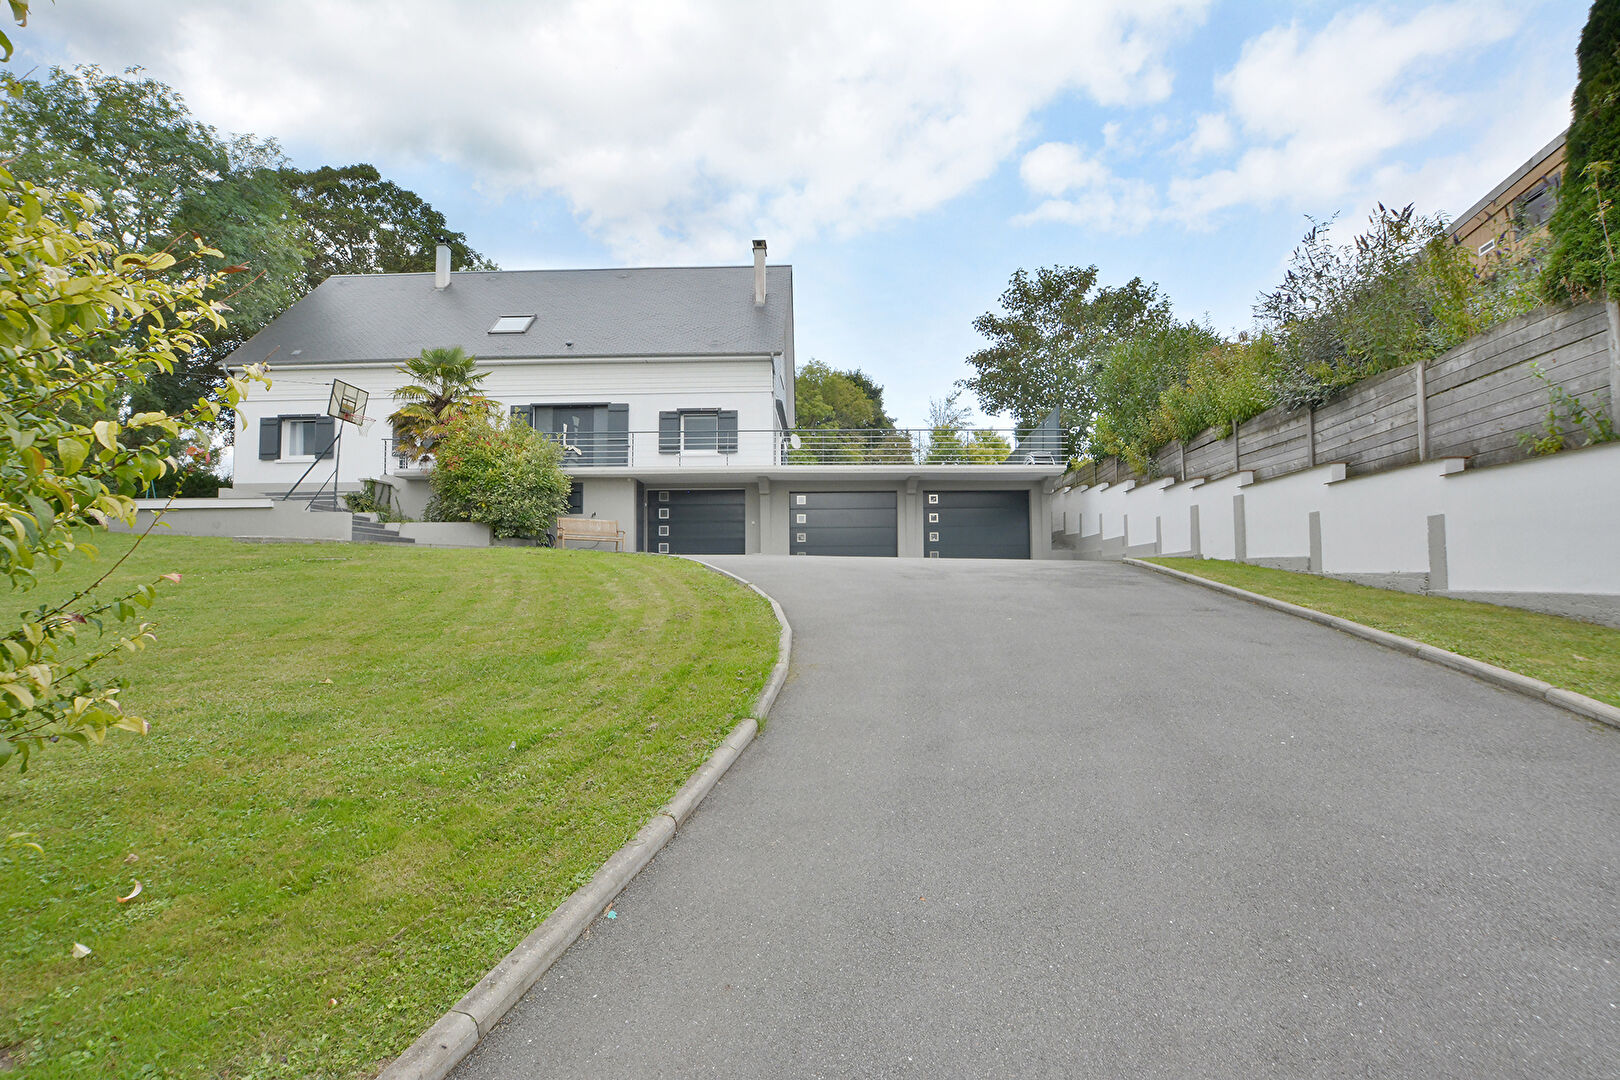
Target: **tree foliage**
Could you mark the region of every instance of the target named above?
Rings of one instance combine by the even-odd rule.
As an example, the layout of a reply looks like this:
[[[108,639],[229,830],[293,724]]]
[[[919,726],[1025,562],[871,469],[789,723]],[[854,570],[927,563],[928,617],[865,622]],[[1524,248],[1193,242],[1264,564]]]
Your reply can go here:
[[[860,371],[838,371],[823,362],[813,359],[797,372],[795,383],[795,402],[796,424],[800,429],[893,430],[895,421],[883,412],[882,389]]]
[[[1571,124],[1566,137],[1564,182],[1549,227],[1554,242],[1545,278],[1549,295],[1562,300],[1609,296],[1620,267],[1615,258],[1620,239],[1620,216],[1613,212],[1613,201],[1620,174],[1613,169],[1620,160],[1620,0],[1597,0],[1592,5],[1576,51],[1578,75],[1571,105]]]
[[[123,410],[115,419],[104,417],[130,390],[171,371],[224,323],[211,297],[222,277],[204,270],[220,253],[194,240],[177,255],[166,251],[122,253],[98,234],[95,198],[41,188],[0,168],[0,570],[12,591],[32,588],[42,570],[59,568],[74,551],[90,549],[83,530],[116,522],[135,524],[134,494],[179,467],[164,446],[195,426],[215,420],[222,404],[204,399],[179,412]],[[153,638],[150,625],[137,620],[156,597],[158,581],[112,597],[104,594],[105,575],[92,586],[60,602],[43,604],[0,623],[0,762],[28,756],[61,739],[83,744],[102,740],[110,727],[145,732],[145,722],[120,710],[118,680],[101,677],[96,666],[119,651],[137,651]],[[234,405],[245,390],[244,380],[228,379],[219,394],[225,406]]]
[[[1092,433],[1093,452],[1126,456],[1140,469],[1155,446],[1153,435],[1162,395],[1186,383],[1196,357],[1216,347],[1221,340],[1211,327],[1194,322],[1181,322],[1168,318],[1150,323],[1109,346],[1096,367],[1096,393],[1100,404]]]
[[[204,329],[202,342],[170,372],[149,379],[119,405],[140,411],[178,409],[223,385],[219,361],[302,294],[301,228],[274,170],[283,163],[278,146],[246,136],[228,140],[191,116],[182,98],[167,86],[132,69],[113,75],[91,66],[70,70],[56,67],[41,80],[14,80],[12,95],[0,110],[0,158],[9,159],[13,174],[45,187],[90,193],[98,202],[87,218],[96,238],[123,251],[153,253],[194,236],[206,237],[213,251],[211,269],[244,264],[254,271],[231,298],[231,322]]]
[[[469,411],[487,412],[494,403],[479,388],[488,373],[476,372],[476,359],[457,346],[424,349],[420,355],[398,368],[400,373],[415,381],[396,389],[394,399],[405,403],[389,417],[394,433],[396,451],[418,458],[432,446],[455,417]]]
[[[1012,446],[1006,437],[992,430],[982,429],[969,430],[970,411],[959,403],[961,390],[957,389],[945,398],[931,401],[928,439],[922,454],[922,464],[1001,464],[1012,453]]]
[[[1447,237],[1443,218],[1416,214],[1412,205],[1396,211],[1380,205],[1365,230],[1346,246],[1332,244],[1331,221],[1314,223],[1292,255],[1281,285],[1261,296],[1254,314],[1273,335],[1278,349],[1272,381],[1275,398],[1289,408],[1318,405],[1339,388],[1381,371],[1435,356],[1483,329],[1473,297],[1480,285],[1466,252]]]
[[[304,224],[307,250],[303,270],[306,287],[313,288],[333,274],[352,274],[422,272],[434,270],[436,244],[443,243],[450,247],[453,266],[468,269],[496,269],[495,265],[470,247],[465,234],[451,231],[443,214],[416,194],[383,177],[374,166],[362,163],[343,167],[323,166],[314,170],[280,169],[279,179],[290,196],[294,211]]]
[[[1011,413],[1021,427],[1035,427],[1056,406],[1066,429],[1085,437],[1096,409],[1095,370],[1108,346],[1146,325],[1169,317],[1169,304],[1156,287],[1135,277],[1119,288],[1099,287],[1097,266],[1039,268],[1032,276],[1020,268],[1000,298],[1001,313],[989,312],[974,319],[973,327],[991,343],[966,359],[977,374],[958,385],[974,393],[985,413]]]
[[[133,68],[115,74],[94,67],[54,68],[38,80],[11,80],[12,96],[0,109],[0,155],[18,176],[58,190],[84,190],[99,201],[89,219],[97,237],[123,250],[155,253],[182,239],[202,235],[220,254],[212,267],[247,266],[253,271],[231,297],[229,323],[206,331],[201,346],[187,354],[174,372],[149,379],[118,406],[137,411],[175,409],[224,385],[223,359],[330,273],[406,272],[432,269],[436,242],[449,242],[457,266],[494,269],[429,203],[364,165],[303,171],[292,168],[275,142],[246,135],[226,137],[194,118],[179,93]],[[219,433],[229,436],[228,413]]]
[[[496,537],[540,537],[547,533],[567,506],[571,480],[561,469],[562,454],[559,444],[524,424],[485,410],[469,409],[456,414],[446,425],[434,449],[435,465],[429,477],[434,496],[428,515],[432,520],[477,522],[489,525]]]

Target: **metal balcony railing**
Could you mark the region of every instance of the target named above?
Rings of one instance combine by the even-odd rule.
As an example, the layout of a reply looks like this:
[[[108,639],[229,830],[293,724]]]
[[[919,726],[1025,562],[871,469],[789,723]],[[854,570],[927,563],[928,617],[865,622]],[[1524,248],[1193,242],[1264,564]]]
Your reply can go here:
[[[696,469],[706,467],[863,466],[1063,466],[1066,460],[1059,433],[1044,428],[1032,432],[1009,429],[886,429],[859,430],[855,429],[744,430],[672,440],[656,431],[546,434],[563,446],[563,470],[637,466],[645,469],[666,466]],[[384,439],[384,473],[431,468],[432,452],[416,461],[396,450],[395,439]]]

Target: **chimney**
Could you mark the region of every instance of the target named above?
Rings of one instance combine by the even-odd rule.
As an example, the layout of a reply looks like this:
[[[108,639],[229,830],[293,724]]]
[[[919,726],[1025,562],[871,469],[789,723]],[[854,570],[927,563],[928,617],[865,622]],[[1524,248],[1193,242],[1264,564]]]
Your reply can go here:
[[[765,239],[756,239],[752,241],[754,261],[754,303],[756,307],[764,307],[766,300],[766,259],[767,247]]]
[[[436,246],[434,286],[436,290],[444,290],[450,283],[451,253],[448,244],[441,243]]]

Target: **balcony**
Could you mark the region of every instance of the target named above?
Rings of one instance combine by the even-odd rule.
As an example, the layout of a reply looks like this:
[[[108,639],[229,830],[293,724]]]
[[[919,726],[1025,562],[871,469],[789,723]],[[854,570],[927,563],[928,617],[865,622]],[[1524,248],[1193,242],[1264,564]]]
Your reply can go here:
[[[839,429],[745,430],[682,443],[656,431],[585,433],[547,436],[562,445],[564,471],[634,468],[645,469],[766,468],[871,466],[886,468],[1015,466],[1060,469],[1066,462],[1060,433],[1047,427],[1031,431],[1008,429],[969,429],[955,432],[930,429],[843,430]],[[416,463],[396,451],[393,439],[384,439],[384,473],[409,476],[422,475],[431,465],[431,456]]]

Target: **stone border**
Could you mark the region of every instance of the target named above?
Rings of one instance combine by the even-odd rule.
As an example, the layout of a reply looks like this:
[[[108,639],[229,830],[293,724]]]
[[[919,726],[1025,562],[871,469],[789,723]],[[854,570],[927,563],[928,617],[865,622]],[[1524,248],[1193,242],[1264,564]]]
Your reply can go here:
[[[701,560],[691,560],[735,580],[767,599],[780,625],[777,661],[755,704],[752,716],[740,722],[710,757],[625,845],[608,858],[587,883],[567,898],[447,1012],[380,1073],[377,1080],[444,1080],[508,1011],[595,921],[686,821],[758,733],[786,679],[792,643],[792,630],[778,602],[750,582]]]
[[[1213,580],[1137,559],[1127,558],[1124,563],[1205,587],[1243,600],[1309,620],[1412,656],[1449,667],[1497,686],[1558,707],[1615,728],[1620,728],[1620,709],[1597,700],[1497,666],[1336,616],[1245,590]]]

